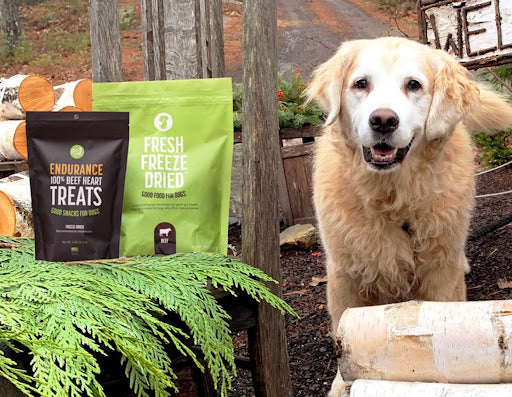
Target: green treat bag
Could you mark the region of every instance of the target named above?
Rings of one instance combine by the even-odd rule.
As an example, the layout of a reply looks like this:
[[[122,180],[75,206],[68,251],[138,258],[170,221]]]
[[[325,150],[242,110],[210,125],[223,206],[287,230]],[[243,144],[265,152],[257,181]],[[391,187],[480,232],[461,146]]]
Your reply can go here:
[[[155,254],[171,254],[177,252],[213,252],[226,254],[233,141],[233,107],[231,79],[216,79],[107,83],[93,83],[93,111],[124,111],[130,113],[130,142],[128,155],[121,227],[120,256]]]

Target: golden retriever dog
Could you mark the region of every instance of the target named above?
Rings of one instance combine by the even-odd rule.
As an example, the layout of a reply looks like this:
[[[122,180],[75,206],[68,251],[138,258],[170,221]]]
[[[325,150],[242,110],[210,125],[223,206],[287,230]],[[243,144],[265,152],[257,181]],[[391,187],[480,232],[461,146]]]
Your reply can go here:
[[[390,303],[414,299],[440,301],[460,301],[466,299],[465,274],[470,271],[464,250],[474,198],[474,155],[470,131],[498,130],[512,127],[512,108],[497,94],[478,87],[461,65],[447,53],[406,39],[386,37],[373,40],[357,40],[344,43],[333,57],[316,69],[307,92],[308,98],[317,100],[328,112],[323,134],[316,143],[313,179],[313,195],[320,235],[327,259],[327,300],[334,333],[344,310],[349,307]],[[329,395],[339,397],[343,385],[339,374]]]

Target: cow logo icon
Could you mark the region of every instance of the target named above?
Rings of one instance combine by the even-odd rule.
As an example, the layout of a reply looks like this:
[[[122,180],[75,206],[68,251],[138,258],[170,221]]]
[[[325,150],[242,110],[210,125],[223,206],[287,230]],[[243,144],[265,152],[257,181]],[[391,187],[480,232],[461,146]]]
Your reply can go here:
[[[171,129],[173,124],[173,120],[170,114],[163,112],[158,114],[157,114],[154,120],[154,125],[157,130],[163,132],[167,131]]]
[[[160,254],[167,255],[176,253],[176,230],[174,226],[170,223],[166,222],[161,222],[155,227],[154,232],[154,242],[155,254]]]

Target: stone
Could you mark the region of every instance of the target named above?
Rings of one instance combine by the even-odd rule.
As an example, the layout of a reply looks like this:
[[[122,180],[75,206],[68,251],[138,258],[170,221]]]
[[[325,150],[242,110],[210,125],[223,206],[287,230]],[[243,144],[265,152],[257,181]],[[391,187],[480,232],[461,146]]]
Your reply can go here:
[[[286,229],[280,233],[280,246],[287,245],[295,246],[308,249],[312,247],[318,243],[318,238],[316,229],[314,225],[310,224],[296,224]]]

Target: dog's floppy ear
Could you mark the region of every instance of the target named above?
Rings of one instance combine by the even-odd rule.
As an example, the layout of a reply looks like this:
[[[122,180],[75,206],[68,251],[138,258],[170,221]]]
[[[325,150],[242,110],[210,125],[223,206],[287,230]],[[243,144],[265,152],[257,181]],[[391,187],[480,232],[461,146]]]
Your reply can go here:
[[[312,76],[312,80],[305,93],[307,101],[316,100],[328,113],[325,125],[332,124],[337,118],[341,110],[341,96],[346,72],[350,63],[354,56],[355,44],[354,40],[343,44],[331,58],[316,68]]]
[[[444,135],[452,132],[456,124],[463,119],[470,107],[478,102],[479,95],[479,91],[475,82],[470,79],[468,71],[447,53],[441,50],[434,50],[434,68],[436,73],[433,85],[432,100],[426,124],[426,136],[429,140],[442,137]]]

